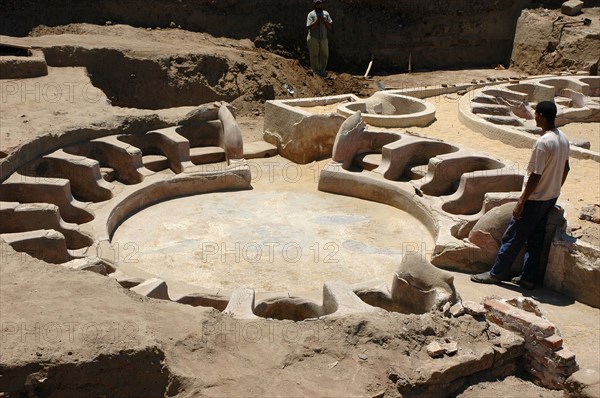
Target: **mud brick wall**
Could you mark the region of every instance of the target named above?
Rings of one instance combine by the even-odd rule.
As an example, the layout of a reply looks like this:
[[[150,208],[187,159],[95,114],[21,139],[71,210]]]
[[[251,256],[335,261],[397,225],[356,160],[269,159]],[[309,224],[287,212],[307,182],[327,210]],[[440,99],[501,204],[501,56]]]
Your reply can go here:
[[[520,334],[525,339],[525,369],[537,379],[543,387],[555,389],[564,389],[564,383],[569,376],[579,369],[574,354],[563,346],[563,340],[555,326],[550,322],[537,314],[535,306],[531,306],[531,301],[525,301],[525,305],[519,308],[504,301],[492,299],[483,302],[487,312],[486,316],[489,321],[509,330]]]

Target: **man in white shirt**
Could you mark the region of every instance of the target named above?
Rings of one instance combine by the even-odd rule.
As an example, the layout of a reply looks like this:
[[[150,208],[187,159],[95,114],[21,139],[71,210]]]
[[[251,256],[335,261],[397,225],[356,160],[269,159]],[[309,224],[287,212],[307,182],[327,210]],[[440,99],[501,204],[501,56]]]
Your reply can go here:
[[[317,74],[321,76],[326,76],[326,68],[329,54],[327,33],[333,29],[333,22],[328,12],[322,9],[322,0],[313,0],[314,8],[308,15],[306,24],[308,31],[307,41],[310,57],[311,69]]]
[[[522,247],[526,244],[526,250],[522,274],[510,281],[528,289],[533,289],[537,280],[537,275],[549,212],[554,206],[570,169],[568,160],[569,154],[569,139],[555,125],[555,119],[557,111],[556,105],[549,101],[543,101],[537,105],[535,115],[536,125],[542,129],[544,133],[535,143],[527,169],[528,174],[525,182],[524,189],[513,211],[513,217],[502,238],[502,245],[498,253],[492,269],[488,272],[472,275],[470,280],[480,283],[497,283],[507,279],[510,268]]]

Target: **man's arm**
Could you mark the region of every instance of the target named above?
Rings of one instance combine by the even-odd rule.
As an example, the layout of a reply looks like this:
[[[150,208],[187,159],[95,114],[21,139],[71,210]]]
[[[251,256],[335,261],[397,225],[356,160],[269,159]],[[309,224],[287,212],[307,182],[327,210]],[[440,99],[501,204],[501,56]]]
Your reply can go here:
[[[564,169],[561,184],[561,188],[563,184],[564,185],[565,182],[568,174],[570,170],[570,167],[568,159],[567,158]]]
[[[323,14],[319,14],[321,15],[317,15],[317,16],[313,23],[310,24],[309,27],[310,30],[313,30],[317,28],[320,22],[323,22],[328,30],[331,31],[333,27],[333,25],[329,20],[328,18],[325,18]]]
[[[525,203],[531,195],[535,190],[541,178],[541,175],[532,173],[530,174],[525,187],[513,211],[513,218],[520,220],[523,209]]]
[[[332,23],[330,18],[328,14],[326,18],[323,14],[319,17],[321,20],[325,25],[328,31],[332,31],[333,27],[333,23]]]

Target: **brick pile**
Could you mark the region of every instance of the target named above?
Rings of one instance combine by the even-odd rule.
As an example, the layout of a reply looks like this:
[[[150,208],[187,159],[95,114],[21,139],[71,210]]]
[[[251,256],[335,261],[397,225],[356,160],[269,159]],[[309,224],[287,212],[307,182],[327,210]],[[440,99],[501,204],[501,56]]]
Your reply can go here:
[[[553,324],[542,317],[534,301],[529,299],[510,302],[493,299],[489,299],[484,302],[484,306],[487,311],[486,318],[491,322],[521,335],[525,341],[525,368],[543,387],[555,389],[564,389],[564,385],[567,378],[579,369],[575,356],[572,352],[563,346],[563,340],[559,332]]]

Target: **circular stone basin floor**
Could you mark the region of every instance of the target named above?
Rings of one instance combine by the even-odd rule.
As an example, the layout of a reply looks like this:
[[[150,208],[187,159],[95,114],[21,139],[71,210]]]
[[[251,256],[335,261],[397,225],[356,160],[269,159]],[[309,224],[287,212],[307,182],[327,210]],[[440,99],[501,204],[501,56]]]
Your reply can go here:
[[[134,269],[168,281],[184,283],[204,288],[230,290],[237,287],[250,287],[259,292],[304,292],[321,290],[324,282],[334,280],[356,283],[382,279],[389,283],[404,251],[434,250],[433,239],[426,227],[408,213],[386,205],[343,196],[314,192],[249,190],[237,192],[214,193],[181,198],[160,203],[140,211],[123,222],[115,232],[112,241],[114,247],[125,248],[117,262],[125,271]]]

